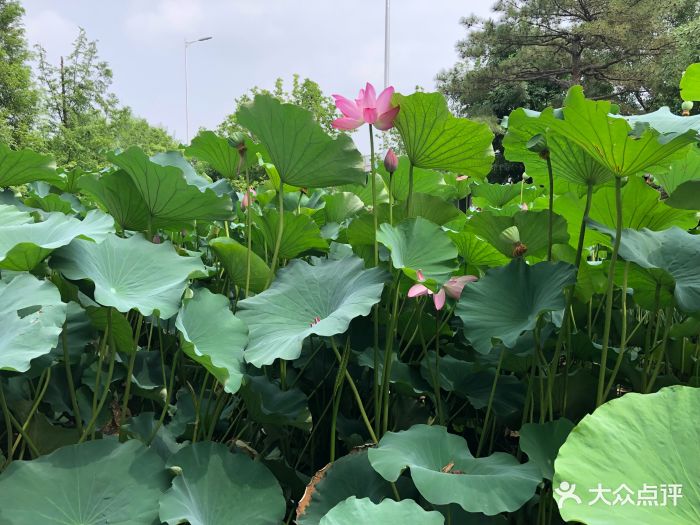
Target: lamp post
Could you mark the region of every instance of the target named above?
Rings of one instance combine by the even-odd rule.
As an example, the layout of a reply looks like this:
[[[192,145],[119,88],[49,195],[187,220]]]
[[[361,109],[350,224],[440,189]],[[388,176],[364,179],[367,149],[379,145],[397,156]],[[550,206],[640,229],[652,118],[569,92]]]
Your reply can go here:
[[[187,51],[189,46],[196,43],[205,41],[210,40],[214,37],[208,36],[197,39],[189,41],[185,39],[184,42],[184,56],[185,78],[185,108],[186,130],[186,142],[190,143],[189,142],[189,125],[188,102],[188,66]]]
[[[390,0],[385,0],[385,38],[384,61],[384,88],[388,87],[389,83],[390,42]]]

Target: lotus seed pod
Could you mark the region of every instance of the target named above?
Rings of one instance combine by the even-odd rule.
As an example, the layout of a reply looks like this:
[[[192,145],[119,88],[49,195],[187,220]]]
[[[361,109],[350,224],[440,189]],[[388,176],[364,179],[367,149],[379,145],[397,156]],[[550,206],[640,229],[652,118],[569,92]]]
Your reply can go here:
[[[689,116],[694,104],[693,103],[692,101],[684,101],[681,106],[682,110],[682,115],[685,116]]]

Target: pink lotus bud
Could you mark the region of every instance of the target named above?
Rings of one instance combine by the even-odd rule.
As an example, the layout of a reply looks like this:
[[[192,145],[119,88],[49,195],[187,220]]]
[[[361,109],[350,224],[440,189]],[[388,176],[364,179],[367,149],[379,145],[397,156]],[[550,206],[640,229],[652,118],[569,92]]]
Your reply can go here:
[[[426,280],[423,273],[421,269],[419,269],[416,271],[416,275],[419,282],[423,282]]]
[[[160,236],[158,235],[154,235],[152,239],[152,243],[155,244],[159,244],[162,242]]]
[[[242,208],[244,209],[246,208],[255,201],[256,192],[253,188],[249,188],[249,190],[245,193],[241,203]]]
[[[384,159],[384,166],[386,170],[389,174],[393,174],[397,170],[398,166],[398,159],[392,148],[389,148]]]
[[[522,211],[528,211],[529,208],[527,204],[523,202],[519,206]]]

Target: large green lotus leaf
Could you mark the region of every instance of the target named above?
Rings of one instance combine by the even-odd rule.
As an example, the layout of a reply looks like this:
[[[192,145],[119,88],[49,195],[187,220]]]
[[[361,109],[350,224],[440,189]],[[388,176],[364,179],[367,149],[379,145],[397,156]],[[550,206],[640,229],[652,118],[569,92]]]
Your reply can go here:
[[[99,244],[89,241],[77,240],[53,253],[50,264],[70,280],[90,279],[95,285],[94,298],[101,305],[114,307],[122,313],[134,308],[147,317],[157,310],[161,318],[168,319],[178,312],[180,300],[191,274],[204,272],[204,266],[198,257],[180,257],[170,242],[154,245],[138,234],[125,239],[112,234]]]
[[[116,439],[91,441],[61,448],[50,454],[31,461],[14,461],[0,477],[0,522],[15,525],[158,525],[158,499],[169,483],[163,460],[154,452],[135,440],[120,444]]]
[[[700,210],[700,180],[694,180],[682,183],[670,197],[665,201],[668,206],[684,210]]]
[[[278,482],[272,474],[262,463],[254,461],[244,453],[231,453],[225,445],[206,441],[186,446],[168,460],[168,468],[179,467],[182,472],[172,481],[172,487],[160,497],[160,520],[170,525],[185,523],[192,525],[278,525],[284,518],[286,507],[285,500]]]
[[[218,196],[225,195],[229,195],[234,191],[227,179],[222,178],[214,182],[209,178],[197,172],[193,166],[184,157],[180,151],[167,151],[158,153],[150,157],[151,161],[162,166],[170,166],[175,167],[181,170],[185,179],[189,185],[195,186],[202,192],[206,192],[207,189],[211,189]]]
[[[617,176],[631,176],[659,165],[668,160],[689,144],[695,142],[697,133],[692,130],[682,134],[661,136],[655,130],[647,129],[639,136],[632,136],[630,125],[623,119],[610,117],[611,103],[607,101],[594,101],[585,98],[581,86],[574,86],[569,91],[565,103],[563,120],[555,119],[552,123],[552,130],[577,144],[602,165]]]
[[[184,150],[187,155],[209,163],[214,169],[224,177],[231,179],[235,178],[238,172],[238,168],[240,161],[240,155],[237,149],[228,139],[219,136],[211,131],[206,130],[200,132],[191,142],[191,144]]]
[[[526,255],[541,256],[547,253],[549,210],[538,210],[536,211],[519,211],[514,216],[500,215],[488,211],[484,211],[474,214],[467,224],[467,230],[484,239],[503,254],[509,257],[514,257],[514,249],[518,246],[518,242],[527,247]],[[554,244],[566,244],[570,240],[566,220],[555,212],[554,217],[552,239]]]
[[[247,328],[243,322],[232,314],[229,308],[229,301],[224,295],[214,294],[204,287],[195,291],[193,298],[184,300],[175,323],[183,338],[182,348],[186,355],[206,368],[224,387],[225,391],[234,394],[240,387],[244,372],[243,350],[247,342]]]
[[[354,193],[357,197],[361,199],[366,206],[372,206],[372,186],[368,176],[368,181],[365,185],[363,179],[362,184],[348,184],[337,187],[338,191]],[[384,181],[379,173],[375,173],[376,191],[376,200],[377,204],[381,204],[388,203],[389,199],[388,188]]]
[[[515,511],[532,498],[542,478],[538,467],[534,463],[521,464],[511,455],[499,452],[484,458],[474,458],[470,452],[466,442],[462,437],[448,433],[444,426],[413,425],[408,431],[388,432],[382,438],[378,446],[368,452],[371,465],[381,476],[390,481],[396,481],[406,468],[410,468],[412,480],[423,497],[435,505],[459,504],[466,512],[480,512],[489,516],[508,511]]]
[[[41,222],[6,226],[0,223],[0,268],[20,271],[32,269],[55,249],[68,244],[75,238],[89,239],[98,243],[103,241],[109,233],[114,233],[114,221],[112,217],[96,210],[90,210],[82,220],[59,213],[51,213]],[[3,214],[2,210],[6,206],[0,206],[0,218]]]
[[[461,318],[464,325],[464,333],[477,351],[486,354],[492,349],[492,338],[500,339],[506,347],[513,348],[519,336],[525,331],[534,329],[540,315],[546,312],[562,310],[565,306],[564,287],[574,284],[576,272],[574,266],[560,262],[541,262],[530,266],[521,258],[515,258],[506,266],[488,270],[482,279],[465,287],[454,312]]]
[[[2,337],[0,337],[0,370],[9,370],[23,372],[29,370],[31,359],[47,354],[58,344],[59,336],[66,318],[66,304],[62,302],[59,291],[51,282],[40,280],[28,273],[20,273],[13,277],[5,275],[0,282],[0,326],[2,326]]]
[[[219,237],[209,241],[209,246],[221,262],[227,273],[232,283],[239,287],[245,287],[246,283],[247,263],[247,259],[248,249],[231,238],[225,237]],[[251,292],[258,293],[264,290],[269,276],[270,270],[265,261],[252,251],[250,254],[250,280],[249,284]]]
[[[249,414],[252,419],[264,426],[289,427],[299,428],[306,431],[310,431],[312,424],[312,418],[308,406],[308,400],[305,394],[298,388],[289,388],[283,391],[277,383],[271,381],[264,376],[251,376],[247,378],[241,393]]]
[[[312,478],[297,509],[297,525],[318,525],[323,516],[327,514],[333,507],[352,496],[356,496],[377,503],[393,496],[390,484],[371,467],[366,450],[360,450],[339,458],[334,462],[326,466]]]
[[[700,274],[697,263],[700,259],[700,236],[690,234],[676,227],[657,232],[645,228],[640,231],[625,228],[622,232],[619,253],[621,258],[635,263],[644,268],[656,268],[666,271],[675,281],[674,296],[677,304],[682,310],[690,313],[700,311]],[[592,222],[591,227],[610,235],[614,239],[614,230]]]
[[[694,212],[675,209],[659,200],[660,196],[659,192],[650,187],[640,177],[631,177],[622,189],[622,200],[623,204],[622,223],[623,228],[638,229],[646,228],[657,231],[676,226],[686,229],[691,228],[697,224]],[[615,189],[606,187],[598,190],[594,195],[589,216],[593,220],[611,228],[615,228],[616,218]]]
[[[285,211],[282,237],[279,250],[279,259],[291,259],[303,253],[310,251],[328,251],[328,242],[321,237],[320,229],[312,219],[306,215],[299,215]],[[274,209],[266,209],[264,215],[253,214],[253,221],[259,230],[270,257],[275,246],[279,224],[279,212]]]
[[[485,182],[480,184],[474,183],[471,184],[471,193],[474,205],[481,207],[491,206],[497,208],[502,208],[507,204],[515,199],[520,197],[522,184],[494,184]]]
[[[435,224],[421,217],[402,220],[396,227],[386,223],[382,224],[377,234],[377,241],[387,247],[391,253],[392,264],[396,269],[401,269],[410,277],[417,281],[417,271],[421,271],[427,281],[440,285],[449,279],[451,275],[457,268],[456,258],[458,254],[457,249],[445,231]]]
[[[688,101],[700,101],[700,63],[693,63],[685,71],[681,79],[680,85],[681,91],[681,99]]]
[[[457,248],[459,255],[463,258],[467,265],[481,268],[486,267],[500,266],[505,264],[510,260],[490,244],[481,239],[474,234],[467,232],[449,232],[450,237]]]
[[[416,192],[440,197],[447,200],[456,198],[458,193],[455,185],[446,183],[444,174],[437,171],[414,167],[413,178],[413,191]],[[410,160],[405,156],[401,156],[396,170],[391,177],[392,186],[394,199],[405,201],[408,194]],[[382,164],[379,171],[387,188],[389,187],[390,177]]]
[[[675,282],[674,278],[665,271],[657,268],[643,268],[636,264],[628,262],[629,266],[627,270],[627,287],[631,292],[636,304],[649,311],[653,311],[673,304],[674,296]],[[625,264],[616,265],[615,272],[615,283],[622,288]],[[657,304],[657,285],[658,287],[658,306]]]
[[[326,134],[310,112],[294,104],[283,104],[270,95],[256,95],[253,102],[242,106],[236,114],[237,122],[251,131],[264,146],[284,183],[302,187],[326,187],[351,183],[362,184],[365,179],[362,156],[355,147],[349,135],[343,134],[334,139]]]
[[[578,522],[590,525],[609,525],[613,514],[615,524],[694,525],[700,522],[700,493],[697,489],[697,482],[700,477],[700,429],[697,424],[700,419],[700,389],[682,386],[672,386],[651,394],[630,393],[606,403],[584,418],[573,430],[560,450],[555,463],[554,488],[566,483],[581,502],[571,499],[563,501],[556,495],[562,517],[566,522]],[[670,494],[674,489],[671,485],[682,486],[681,497],[674,501]],[[602,490],[602,499],[591,505],[598,490]]]
[[[634,127],[639,124],[643,125],[647,125],[662,134],[673,133],[683,133],[689,130],[693,130],[700,133],[700,115],[686,116],[680,116],[672,113],[668,106],[664,106],[655,111],[644,114],[625,116],[621,116]]]
[[[527,454],[529,459],[540,467],[543,478],[551,480],[554,475],[554,462],[557,456],[559,450],[566,440],[568,435],[574,427],[574,423],[565,418],[562,418],[557,420],[539,424],[531,423],[524,424],[520,430],[520,449]]]
[[[669,165],[667,170],[654,173],[654,181],[661,185],[666,192],[673,198],[677,188],[682,184],[689,181],[700,181],[700,148],[696,147],[691,147],[686,156],[673,162]],[[682,195],[681,191],[678,195]]]
[[[325,220],[326,223],[340,223],[349,218],[353,217],[364,208],[364,204],[362,200],[353,193],[349,192],[338,192],[323,196]]]
[[[568,189],[568,184],[562,185],[559,181],[581,185],[594,185],[603,184],[613,177],[612,173],[595,160],[577,145],[566,138],[548,132],[557,118],[552,108],[547,108],[541,113],[518,108],[509,115],[507,122],[507,133],[503,140],[505,158],[511,161],[521,162],[525,164],[527,174],[545,183],[548,176],[546,160],[537,153],[528,149],[528,142],[536,135],[546,135],[555,183],[555,193],[561,193]]]
[[[416,192],[413,196],[410,215],[408,217],[413,218],[420,217],[438,225],[443,225],[464,216],[464,214],[450,202],[447,202],[440,197]],[[394,224],[402,219],[407,218],[405,206],[401,206],[394,209]]]
[[[108,159],[128,174],[148,209],[152,227],[157,228],[174,228],[189,224],[195,220],[213,221],[230,219],[232,215],[232,204],[230,198],[218,195],[212,190],[201,191],[197,188],[188,184],[181,169],[171,166],[163,166],[151,161],[143,151],[136,147],[132,147],[119,154],[108,154]]]
[[[418,92],[408,96],[398,94],[394,95],[394,102],[400,106],[400,110],[395,120],[395,125],[401,136],[408,157],[413,165],[420,168],[450,171],[479,178],[485,177],[489,172],[494,159],[492,141],[494,136],[487,124],[454,117],[449,110],[444,96],[440,93],[428,93]]]
[[[23,225],[34,222],[34,219],[30,211],[26,211],[26,208],[21,209],[17,206],[13,204],[0,204],[0,226],[3,227]]]
[[[275,359],[297,359],[301,353],[302,342],[309,335],[332,336],[346,331],[351,320],[356,317],[368,315],[372,306],[380,301],[385,279],[385,273],[376,267],[365,271],[361,259],[353,257],[339,260],[316,260],[313,265],[298,259],[279,271],[271,287],[258,295],[239,302],[237,315],[247,324],[250,332],[250,342],[245,352],[245,360],[258,367],[273,363]]]
[[[444,525],[444,517],[438,511],[426,511],[412,500],[405,500],[397,502],[390,499],[386,499],[377,504],[368,498],[357,499],[354,495],[337,505],[321,519],[320,525],[345,525],[395,523],[400,523],[404,525]]]
[[[60,183],[61,179],[55,169],[55,163],[51,157],[39,154],[29,149],[19,150],[13,150],[4,144],[0,144],[0,187],[12,186],[16,186],[36,181],[43,181]]]
[[[99,202],[114,218],[123,230],[143,231],[148,228],[149,216],[149,209],[128,174],[123,169],[111,172],[104,173],[99,176],[93,175],[86,175],[80,178],[78,184],[81,190],[87,193]]]

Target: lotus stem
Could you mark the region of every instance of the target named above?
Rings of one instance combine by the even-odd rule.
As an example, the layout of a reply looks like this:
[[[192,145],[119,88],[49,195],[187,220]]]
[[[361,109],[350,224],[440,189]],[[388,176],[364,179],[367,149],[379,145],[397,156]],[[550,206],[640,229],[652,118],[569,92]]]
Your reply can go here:
[[[549,370],[547,378],[547,393],[548,405],[552,405],[553,388],[557,369],[565,336],[569,333],[570,328],[569,325],[572,314],[571,309],[574,293],[575,284],[566,291],[566,303],[561,327],[556,342],[554,355]],[[593,184],[588,184],[587,193],[584,210],[579,230],[579,234],[575,259],[575,266],[578,278],[581,263],[587,222],[589,215],[592,202]],[[550,413],[550,421],[554,420],[553,409]]]
[[[379,380],[379,307],[375,304],[373,307],[373,360],[374,364],[373,373],[373,391],[374,407],[376,431],[379,432],[380,413]],[[374,231],[373,244],[374,267],[378,266],[379,262],[378,251],[378,242],[376,236],[378,229],[378,217],[375,170],[375,155],[373,131],[373,126],[369,123],[370,153],[370,169],[372,204],[373,227]]]
[[[283,234],[284,220],[284,184],[281,180],[278,195],[278,212],[279,210],[278,228],[270,271],[266,284],[266,288],[270,285],[275,274],[277,267],[280,248]]]
[[[82,434],[82,420],[78,403],[72,371],[68,346],[67,329],[65,323],[61,334],[62,342],[62,346],[66,376],[71,404],[78,434]]]
[[[553,229],[554,211],[553,213],[554,193],[554,183],[552,166],[549,152],[547,152],[545,156],[548,174],[549,184],[549,204],[548,227],[548,242],[547,261],[552,261]]]
[[[9,465],[11,462],[13,457],[12,452],[13,443],[12,438],[12,428],[11,415],[8,407],[6,401],[4,394],[4,389],[2,383],[2,379],[0,376],[0,403],[3,412],[6,432],[7,442],[6,449],[7,447],[7,457],[4,465]]]
[[[382,434],[386,433],[388,429],[390,390],[390,382],[392,362],[394,331],[396,326],[399,295],[400,270],[399,269],[394,285],[395,290],[391,315],[387,332],[382,385]]]
[[[502,348],[499,358],[487,405],[487,409],[483,424],[482,432],[479,440],[476,457],[479,457],[485,443],[485,438],[492,410],[492,408],[498,381],[502,365],[506,351]]]
[[[621,329],[621,341],[619,351],[613,370],[606,387],[604,394],[604,398],[607,398],[613,386],[623,360],[626,349],[627,327],[627,291],[628,277],[630,262],[626,261],[624,266],[622,288],[621,308],[622,312]]]
[[[622,198],[621,194],[622,178],[615,175],[616,220],[616,231],[608,273],[607,292],[606,296],[604,325],[602,343],[600,366],[597,391],[596,406],[600,406],[604,401],[604,393],[607,358],[609,344],[613,305],[615,269],[621,240],[622,230]]]
[[[114,343],[112,324],[112,307],[109,307],[107,321],[107,331],[105,335],[109,338],[110,362],[107,377],[102,395],[99,402],[81,436],[78,443],[82,443],[92,431],[94,426],[105,403],[108,396],[115,366],[116,356],[116,349]]]
[[[373,126],[369,123],[370,153],[370,174],[371,182],[372,204],[373,225],[375,234],[374,237],[374,266],[378,266],[379,261],[378,254],[378,242],[376,237],[376,233],[378,229],[378,221],[377,198],[376,188],[375,165],[375,153],[373,131]]]
[[[148,447],[163,424],[170,402],[174,385],[175,371],[182,350],[178,349],[171,365],[171,371],[165,397],[163,400],[164,405],[158,421],[151,434],[146,444]]]
[[[409,167],[408,193],[407,198],[406,213],[407,217],[410,217],[412,213],[412,200],[413,196],[414,176],[413,172],[414,166],[412,162],[410,162]]]
[[[139,311],[133,339],[133,351],[129,358],[124,397],[121,411],[119,424],[120,428],[124,424],[128,408],[132,379],[136,356],[138,349],[138,343],[140,336],[143,319],[143,316]]]
[[[246,238],[247,242],[246,263],[245,297],[249,297],[252,252],[252,220],[251,213],[252,202],[250,190],[250,180],[247,165],[245,169],[246,192],[248,205],[245,211],[246,219]],[[241,163],[244,161],[244,157],[241,156],[238,167],[238,171],[240,172]]]
[[[356,401],[361,414],[361,417],[370,436],[370,437],[374,443],[378,443],[378,439],[373,429],[368,417],[361,397],[353,379],[351,374],[348,372],[346,366],[344,373],[345,378],[351,390]],[[339,364],[342,358],[336,346],[333,338],[331,338],[331,344]]]
[[[26,434],[25,434],[33,417],[38,409],[39,405],[43,399],[47,390],[51,377],[51,368],[47,368],[42,375],[44,379],[42,386],[39,392],[36,396],[29,413],[22,427],[22,431],[15,441],[12,447],[11,454],[13,456],[21,440]]]
[[[436,321],[435,328],[436,326],[435,347],[435,365],[434,388],[434,394],[436,397],[436,405],[439,424],[444,426],[444,416],[442,407],[441,396],[440,371],[440,350],[439,339],[440,341],[439,333],[441,329],[439,310],[436,313]]]
[[[649,393],[653,387],[660,371],[661,364],[666,353],[671,325],[672,323],[673,308],[670,304],[665,311],[665,322],[661,350],[659,353],[652,376],[648,383],[646,384],[645,393]]]

